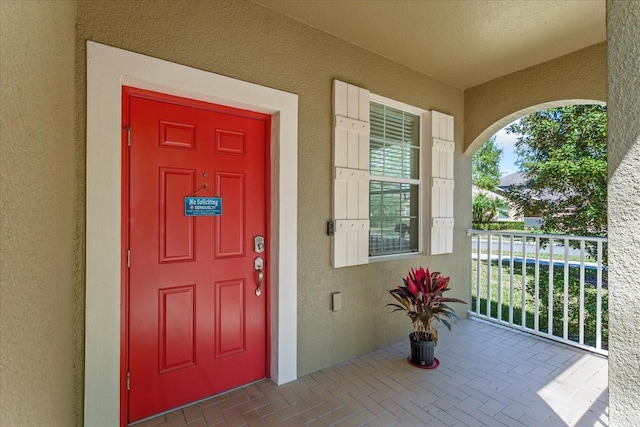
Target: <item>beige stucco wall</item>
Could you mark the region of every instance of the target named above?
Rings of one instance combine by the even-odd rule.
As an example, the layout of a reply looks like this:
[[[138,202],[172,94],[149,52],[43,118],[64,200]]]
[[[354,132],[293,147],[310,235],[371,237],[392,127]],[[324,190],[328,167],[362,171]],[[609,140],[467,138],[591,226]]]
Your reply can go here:
[[[457,206],[455,240],[456,255],[379,263],[336,270],[330,267],[330,239],[325,233],[325,223],[331,216],[331,194],[332,80],[336,78],[368,88],[375,93],[426,109],[434,109],[451,114],[456,118],[457,150],[455,168],[461,183],[470,182],[470,158],[462,154],[462,126],[463,100],[461,91],[433,80],[250,2],[137,2],[81,2],[78,6],[78,25],[77,62],[79,128],[76,137],[77,150],[84,150],[85,98],[85,40],[90,40],[294,93],[299,94],[298,295],[298,371],[300,375],[372,350],[403,337],[409,325],[406,318],[390,314],[385,304],[391,300],[385,291],[399,284],[409,267],[427,264],[452,276],[453,296],[470,300],[469,280],[470,268],[468,240],[464,232],[470,225],[470,211],[466,209],[471,192],[470,186],[460,185],[455,188]],[[331,292],[343,292],[343,311],[331,312]],[[77,211],[82,213],[84,200],[78,200]],[[84,180],[84,169],[80,165],[79,180]],[[81,365],[81,354],[78,350],[75,360]],[[82,295],[82,283],[78,283],[77,294]],[[460,306],[460,314],[464,315],[465,307]]]
[[[637,260],[640,249],[640,27],[640,1],[607,1],[608,51],[608,107],[609,243],[609,291],[609,361],[610,425],[615,426],[637,425],[640,415],[640,301],[638,296],[640,291],[640,265]]]
[[[462,154],[463,93],[250,3],[192,2],[113,2],[81,3],[78,7],[77,65],[75,69],[78,128],[73,136],[73,66],[75,7],[73,2],[1,1],[0,6],[0,64],[1,200],[0,397],[2,425],[73,425],[72,410],[82,405],[83,358],[83,297],[85,76],[84,41],[89,39],[300,94],[299,288],[299,370],[302,374],[388,343],[403,335],[406,320],[387,313],[385,289],[395,286],[408,267],[425,262],[451,275],[457,295],[468,299],[468,243],[464,231],[470,224],[470,213],[464,210],[470,197],[470,159]],[[329,267],[330,239],[324,235],[324,223],[330,216],[331,79],[337,78],[367,87],[373,92],[427,109],[436,108],[456,116],[457,172],[455,248],[463,255],[434,257],[333,270]],[[637,70],[639,66],[638,2],[608,2],[610,53],[609,97],[611,286],[611,425],[627,425],[638,418],[638,349],[640,345],[637,290],[638,219],[640,142]],[[330,312],[330,292],[343,291],[345,310],[335,313]],[[467,141],[493,123],[489,115],[470,124],[475,131],[467,130]],[[487,112],[498,118],[517,110],[497,104],[496,111]],[[27,198],[30,204],[25,210],[15,202]],[[76,425],[81,425],[81,411],[76,411]],[[586,99],[605,100],[592,92]],[[604,50],[603,44],[586,49]],[[72,397],[74,375],[77,388]]]
[[[506,125],[519,118],[543,109],[569,104],[574,104],[578,101],[593,102],[606,102],[607,54],[607,43],[600,43],[524,70],[504,76],[466,90],[464,96],[465,103],[464,138],[464,152],[471,155],[490,137]]]
[[[0,376],[0,423],[4,426],[73,426],[73,304],[74,220],[76,216],[74,206],[76,171],[74,151],[74,46],[76,9],[75,2],[21,1],[1,1],[0,6],[0,87],[1,177],[0,181],[1,221]]]

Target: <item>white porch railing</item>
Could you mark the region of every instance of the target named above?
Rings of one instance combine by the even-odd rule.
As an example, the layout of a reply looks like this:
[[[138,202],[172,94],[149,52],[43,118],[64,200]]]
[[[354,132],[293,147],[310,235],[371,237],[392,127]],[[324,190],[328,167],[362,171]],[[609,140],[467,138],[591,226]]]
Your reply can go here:
[[[472,240],[472,302],[470,315],[548,338],[604,355],[608,355],[608,272],[604,262],[607,238],[538,234],[521,232],[468,230]]]

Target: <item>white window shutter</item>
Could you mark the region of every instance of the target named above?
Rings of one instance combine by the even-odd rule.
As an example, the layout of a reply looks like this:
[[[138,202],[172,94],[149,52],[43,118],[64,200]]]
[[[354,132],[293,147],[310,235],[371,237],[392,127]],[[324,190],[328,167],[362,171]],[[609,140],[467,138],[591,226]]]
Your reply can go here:
[[[369,219],[369,91],[334,79],[334,157],[333,161],[334,181],[333,219],[335,224],[332,253],[333,267],[337,268],[368,263]]]
[[[431,217],[432,221],[431,228],[431,255],[453,253],[453,234],[454,220],[453,207],[454,185],[454,152],[455,148],[454,137],[454,117],[432,110],[431,115],[432,168]]]

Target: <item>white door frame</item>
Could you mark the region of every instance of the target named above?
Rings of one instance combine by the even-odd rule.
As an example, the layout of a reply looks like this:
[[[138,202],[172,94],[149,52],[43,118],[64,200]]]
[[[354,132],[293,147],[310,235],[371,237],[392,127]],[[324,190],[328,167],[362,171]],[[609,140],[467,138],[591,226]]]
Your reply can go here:
[[[125,85],[218,104],[270,114],[272,118],[271,129],[271,266],[270,270],[271,350],[271,379],[279,385],[297,379],[297,143],[298,99],[297,95],[249,83],[88,41],[87,46],[87,132],[86,177],[86,296],[84,425],[116,426],[120,425],[121,333],[121,312],[123,301],[121,293],[122,203],[122,157],[121,148],[122,104],[122,86]]]

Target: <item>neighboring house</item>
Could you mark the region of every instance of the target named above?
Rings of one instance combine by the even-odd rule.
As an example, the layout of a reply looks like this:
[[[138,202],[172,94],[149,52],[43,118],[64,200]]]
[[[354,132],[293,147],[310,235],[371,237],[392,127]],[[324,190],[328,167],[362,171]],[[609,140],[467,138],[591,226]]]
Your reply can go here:
[[[406,275],[407,266],[430,266],[451,276],[451,297],[471,300],[470,226],[471,154],[491,135],[518,117],[575,100],[609,101],[611,192],[609,260],[612,266],[625,265],[628,270],[610,269],[611,308],[609,349],[618,359],[610,365],[610,419],[629,419],[639,388],[633,376],[640,340],[635,301],[612,296],[630,294],[636,284],[634,238],[638,226],[626,205],[640,198],[636,181],[638,94],[630,75],[637,73],[640,2],[607,1],[608,43],[605,39],[604,2],[576,2],[599,11],[578,34],[575,43],[563,48],[565,21],[550,34],[529,33],[530,40],[550,40],[532,53],[514,36],[526,28],[544,30],[537,20],[572,2],[505,2],[517,14],[495,23],[495,10],[479,2],[412,2],[88,1],[1,1],[1,53],[2,213],[0,412],[3,426],[118,426],[154,412],[145,406],[160,399],[139,394],[140,384],[150,384],[149,393],[162,389],[161,375],[180,377],[181,387],[165,386],[185,403],[196,399],[189,394],[213,375],[179,376],[204,360],[217,370],[215,387],[233,388],[248,369],[281,384],[406,338],[408,324],[385,309],[387,291]],[[389,120],[401,120],[406,133],[377,152],[388,167],[402,150],[400,167],[373,171],[371,144],[382,144],[369,134],[371,106]],[[222,196],[220,216],[193,219],[186,197]],[[397,248],[369,257],[369,229],[398,236]],[[507,40],[496,45],[472,32],[485,29]],[[332,312],[331,294],[342,293],[344,310]],[[303,24],[316,15],[333,28]],[[346,93],[334,90],[334,80],[350,84]],[[369,215],[379,195],[380,218]],[[240,359],[250,346],[259,359]],[[385,43],[367,44],[365,38],[383,36]],[[358,267],[337,268],[336,258]],[[417,31],[434,28],[436,32],[424,38]],[[280,13],[264,6],[292,7]],[[410,45],[406,58],[395,55]],[[529,6],[536,16],[519,12]],[[466,307],[455,307],[464,318]]]
[[[522,173],[516,172],[511,174],[504,176],[497,187],[504,193],[512,186],[522,185],[526,183],[526,180]],[[525,228],[541,228],[542,218],[539,212],[532,208],[524,210],[524,216]],[[539,198],[532,198],[531,201],[540,200],[545,200],[550,201],[558,199],[558,194],[545,190],[540,196]],[[566,215],[571,215],[573,208],[567,208],[563,214]]]
[[[500,182],[498,186],[499,190],[504,194],[511,186],[516,185],[520,185],[524,183],[525,179],[523,175],[519,172],[515,172],[505,176],[501,178]],[[522,217],[524,221],[526,229],[536,229],[540,228],[542,219],[539,214],[530,210],[525,210]]]
[[[498,189],[505,191],[511,186],[516,185],[520,185],[524,183],[525,179],[522,173],[518,172],[513,173],[509,174],[502,177],[498,185]]]
[[[508,202],[508,201],[501,193],[479,188],[473,184],[472,189],[472,197],[474,197],[478,194],[483,194],[490,198],[496,198],[501,200],[510,206],[506,214],[502,212],[498,212],[493,220],[498,221],[523,221],[523,216],[518,213],[517,209]]]

